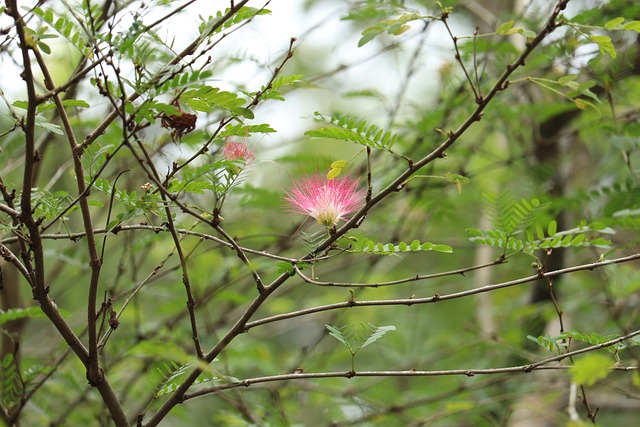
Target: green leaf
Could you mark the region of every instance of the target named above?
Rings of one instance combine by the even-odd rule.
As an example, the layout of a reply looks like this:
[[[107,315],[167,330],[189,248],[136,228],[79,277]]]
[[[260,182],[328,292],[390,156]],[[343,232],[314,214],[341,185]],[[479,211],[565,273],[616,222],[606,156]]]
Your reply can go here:
[[[514,26],[515,22],[516,21],[511,20],[503,23],[496,29],[496,33],[499,35],[508,35],[510,30]]]
[[[327,180],[331,180],[337,177],[338,177],[342,170],[342,168],[331,168],[327,175]]]
[[[563,86],[569,86],[567,85],[571,82],[574,82],[578,77],[578,75],[566,75],[568,76],[564,76],[558,79],[558,83]]]
[[[46,316],[38,306],[31,306],[33,307],[21,308],[17,308],[7,309],[6,311],[0,310],[0,324],[19,319],[28,318],[46,318]]]
[[[333,168],[343,168],[346,166],[347,162],[346,160],[342,159],[343,160],[338,160],[331,163],[330,167]]]
[[[344,336],[339,328],[326,324],[325,325],[325,326],[329,332],[329,335],[332,336],[340,342],[351,351],[351,347],[345,336]]]
[[[611,58],[616,59],[617,55],[615,48],[610,37],[606,36],[598,35],[593,35],[589,37],[593,42],[597,43],[601,54],[608,54]]]
[[[181,95],[180,100],[194,110],[205,112],[210,112],[215,108],[220,108],[228,110],[235,115],[239,115],[252,118],[254,114],[249,110],[243,107],[246,102],[243,98],[238,97],[238,95],[232,92],[222,91],[218,88],[214,88],[209,86],[205,86],[200,88],[186,91]]]
[[[388,332],[396,330],[395,326],[391,325],[376,327],[375,328],[372,324],[368,324],[373,328],[369,337],[360,345],[360,349],[361,349],[377,341]]]
[[[12,107],[13,106],[23,109],[28,109],[28,102],[24,100],[17,100],[12,103]]]
[[[453,249],[451,246],[440,244],[435,244],[428,242],[421,243],[419,240],[413,240],[410,245],[405,242],[401,242],[397,245],[390,243],[384,244],[375,242],[367,238],[360,239],[354,236],[349,237],[351,245],[347,252],[356,253],[363,253],[381,255],[397,255],[398,253],[407,252],[432,251],[444,253],[453,253]]]
[[[46,44],[42,42],[38,42],[38,46],[42,52],[48,55],[51,54],[51,50],[49,46]]]
[[[416,20],[430,18],[430,17],[421,15],[416,13],[406,13],[397,18],[384,19],[377,23],[364,29],[361,34],[362,36],[358,42],[358,47],[361,47],[368,43],[379,35],[386,32],[387,34],[394,35],[399,35],[409,30],[410,26],[406,23]]]
[[[630,21],[624,24],[622,27],[625,30],[634,31],[640,33],[640,21],[636,20],[634,21]]]
[[[622,17],[618,17],[611,20],[604,24],[604,28],[608,30],[617,29],[622,28],[621,25],[625,20],[626,19]]]
[[[48,132],[60,135],[63,135],[64,133],[59,125],[47,122],[42,116],[38,115],[36,117],[36,121],[35,126],[42,128],[48,131]]]
[[[62,101],[63,108],[90,108],[90,105],[86,101],[70,99],[66,99]],[[55,102],[48,102],[43,104],[38,105],[37,109],[38,113],[50,110],[56,108]]]
[[[576,107],[582,110],[588,110],[592,112],[597,115],[597,118],[601,116],[600,110],[592,103],[588,101],[578,98],[577,97],[574,101]]]
[[[599,380],[606,378],[609,374],[614,366],[613,361],[608,357],[598,353],[587,355],[577,360],[573,366],[569,369],[572,379],[576,384],[581,385],[590,386],[594,384]]]
[[[199,28],[200,34],[207,36],[218,33],[224,30],[248,20],[256,16],[270,14],[271,10],[264,8],[258,9],[253,7],[243,6],[229,19],[227,20],[221,25],[214,28],[223,15],[223,12],[218,11],[215,17],[214,16],[210,16],[207,21],[202,23]],[[224,12],[225,15],[230,12],[229,7]]]
[[[314,116],[315,121],[320,121],[332,124],[338,127],[328,128],[323,128],[307,131],[304,135],[314,138],[324,138],[335,139],[352,142],[362,145],[390,152],[393,145],[397,140],[398,136],[389,132],[384,132],[375,125],[368,125],[365,120],[360,120],[344,115],[336,113],[331,116],[326,116],[315,111]]]
[[[278,275],[283,274],[285,273],[290,275],[291,276],[295,275],[294,265],[290,262],[285,261],[281,261],[281,262],[276,263],[276,272]]]
[[[269,124],[247,125],[241,123],[239,124],[233,124],[227,125],[224,129],[220,134],[220,137],[223,138],[233,136],[249,137],[254,133],[262,133],[264,134],[277,132]]]
[[[358,324],[347,325],[340,328],[326,324],[325,325],[330,334],[340,342],[354,355],[363,348],[377,341],[388,332],[396,329],[394,325],[381,326],[379,327],[369,323],[362,322]]]

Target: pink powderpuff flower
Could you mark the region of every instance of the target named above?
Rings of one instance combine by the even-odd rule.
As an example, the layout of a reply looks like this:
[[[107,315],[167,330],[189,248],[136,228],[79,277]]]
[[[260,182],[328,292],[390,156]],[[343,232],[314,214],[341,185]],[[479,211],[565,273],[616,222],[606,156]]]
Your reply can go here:
[[[327,180],[325,176],[313,175],[304,178],[294,183],[293,187],[284,199],[288,204],[291,212],[304,214],[313,217],[320,224],[328,228],[334,226],[347,215],[357,210],[363,206],[364,191],[358,189],[358,182],[348,177],[338,178]]]
[[[255,157],[254,153],[248,147],[246,143],[231,141],[230,139],[223,148],[223,156],[227,161],[242,160],[246,163],[250,163]]]

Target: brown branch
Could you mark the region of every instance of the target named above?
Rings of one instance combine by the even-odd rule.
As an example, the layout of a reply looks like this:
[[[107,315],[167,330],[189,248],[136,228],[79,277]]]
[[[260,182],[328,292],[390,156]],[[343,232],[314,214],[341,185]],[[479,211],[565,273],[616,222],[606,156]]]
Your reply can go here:
[[[305,275],[301,271],[298,266],[294,263],[294,269],[299,276],[306,282],[318,286],[355,288],[360,287],[371,287],[373,288],[389,286],[435,278],[456,275],[465,275],[465,273],[505,263],[504,259],[500,258],[492,262],[445,272],[422,275],[416,275],[411,277],[384,282],[360,283],[334,282],[328,282],[316,280]]]
[[[83,223],[87,237],[87,247],[91,271],[87,307],[87,320],[89,340],[88,346],[89,356],[87,371],[87,377],[91,385],[97,385],[103,381],[104,375],[99,365],[97,346],[96,311],[99,280],[102,262],[98,253],[96,240],[93,231],[92,217],[89,207],[88,195],[79,199],[79,204]],[[59,96],[55,94],[53,98],[61,121],[63,125],[73,158],[74,171],[78,194],[87,194],[84,171],[81,159],[83,152],[82,146],[77,142],[73,128]],[[38,49],[34,49],[34,55],[43,74],[46,88],[51,91],[55,86],[45,61]]]
[[[331,258],[331,256],[325,256],[314,258],[308,258],[304,259],[287,257],[275,254],[262,250],[251,249],[247,247],[239,246],[242,251],[247,253],[272,259],[294,263],[305,262],[313,262],[325,260]],[[115,234],[125,231],[146,230],[156,233],[164,232],[168,231],[166,227],[143,224],[133,224],[131,225],[125,225],[117,226],[113,229],[97,228],[93,230],[95,234],[101,234],[111,232]],[[234,248],[232,244],[220,238],[206,233],[176,228],[176,231],[181,234],[197,237],[205,240],[209,240],[232,249]],[[68,240],[75,241],[86,236],[86,232],[76,232],[63,234],[53,233],[40,235],[42,239],[61,240]],[[19,241],[18,237],[14,236],[0,239],[0,244],[9,244]]]
[[[427,377],[460,375],[471,377],[478,375],[492,375],[508,373],[528,373],[538,370],[568,370],[572,366],[560,365],[548,365],[553,362],[559,362],[567,358],[608,347],[640,335],[640,329],[633,332],[605,342],[548,358],[530,364],[498,368],[474,369],[459,369],[424,371],[415,369],[400,371],[358,371],[307,373],[295,373],[252,378],[217,386],[202,389],[185,395],[184,400],[239,387],[248,387],[255,384],[283,381],[326,378],[382,377]],[[610,370],[615,371],[631,372],[638,371],[638,366],[615,366]]]
[[[640,253],[606,261],[600,261],[543,273],[509,281],[491,285],[486,285],[481,287],[454,293],[442,295],[436,294],[430,297],[363,301],[350,300],[343,302],[314,307],[268,317],[251,322],[246,324],[245,331],[260,325],[320,312],[346,308],[370,306],[387,306],[404,305],[408,306],[432,303],[460,298],[492,291],[535,281],[541,278],[553,277],[579,271],[592,270],[603,266],[628,262],[640,259]]]

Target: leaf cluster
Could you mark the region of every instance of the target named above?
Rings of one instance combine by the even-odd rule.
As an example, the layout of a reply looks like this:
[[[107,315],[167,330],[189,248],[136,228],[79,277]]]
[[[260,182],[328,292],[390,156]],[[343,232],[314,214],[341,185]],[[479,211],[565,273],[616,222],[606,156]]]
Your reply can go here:
[[[572,340],[583,342],[590,345],[598,345],[610,341],[619,337],[619,335],[613,334],[602,335],[596,332],[586,333],[575,331],[567,331],[555,336],[544,335],[537,337],[527,336],[528,339],[538,344],[549,351],[559,354],[567,350]],[[627,340],[619,342],[605,348],[614,355],[626,348],[640,345],[640,338],[636,336]]]
[[[572,229],[561,231],[557,231],[557,223],[554,219],[549,221],[543,226],[540,221],[546,217],[546,210],[550,204],[543,204],[537,199],[516,201],[511,192],[506,190],[498,194],[490,193],[484,194],[485,210],[494,228],[490,230],[471,228],[466,229],[470,241],[501,248],[505,254],[507,250],[531,254],[538,249],[548,249],[564,247],[610,247],[611,241],[602,237],[595,237],[594,234],[611,234],[615,232],[602,223],[596,222],[588,224],[584,222]]]
[[[352,356],[365,347],[377,341],[388,332],[396,330],[396,327],[392,325],[382,326],[376,326],[371,323],[359,322],[361,323],[346,325],[341,327],[337,327],[329,325],[325,325],[330,335],[336,339],[346,347]]]
[[[271,10],[263,8],[259,9],[247,6],[243,6],[229,19],[222,21],[222,19],[225,16],[230,12],[229,8],[225,9],[224,13],[221,11],[217,11],[215,16],[209,16],[208,20],[202,22],[199,27],[199,31],[202,36],[209,36],[230,28],[246,21],[250,20],[256,16],[271,14]],[[223,24],[214,28],[221,20]]]
[[[195,111],[211,112],[215,109],[223,109],[228,111],[235,116],[243,116],[249,119],[254,119],[254,114],[249,109],[244,107],[247,101],[243,98],[239,97],[236,93],[224,91],[210,86],[204,86],[197,89],[186,90],[180,97],[181,101]]]
[[[368,124],[365,120],[361,120],[348,116],[337,113],[327,116],[315,111],[314,118],[316,121],[328,123],[336,126],[329,128],[321,128],[305,132],[305,135],[313,138],[324,138],[335,139],[352,142],[365,146],[389,152],[398,139],[398,135],[380,128],[374,124]]]
[[[347,251],[351,253],[360,253],[382,255],[397,255],[398,253],[411,252],[432,251],[444,253],[453,253],[453,247],[442,244],[436,244],[429,242],[425,242],[421,243],[420,240],[415,239],[411,243],[401,242],[397,244],[388,243],[384,244],[375,242],[367,238],[359,238],[352,236],[348,237],[351,243]]]
[[[52,9],[48,9],[44,10],[40,7],[36,7],[32,11],[35,15],[39,16],[42,20],[51,25],[55,31],[66,39],[80,52],[86,57],[92,56],[92,49],[88,39],[82,30],[78,29],[76,24],[64,16],[60,16]],[[38,39],[47,38],[55,38],[58,36],[53,34],[48,34],[49,27],[43,26],[37,32],[42,35]],[[47,54],[51,53],[50,47],[41,41],[37,44],[43,52]]]

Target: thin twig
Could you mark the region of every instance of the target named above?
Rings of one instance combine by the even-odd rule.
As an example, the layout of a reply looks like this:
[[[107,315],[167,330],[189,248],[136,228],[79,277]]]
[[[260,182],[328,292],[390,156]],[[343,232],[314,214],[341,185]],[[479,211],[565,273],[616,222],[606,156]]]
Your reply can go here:
[[[633,332],[605,342],[548,358],[530,364],[498,368],[474,369],[424,370],[384,371],[359,371],[304,373],[293,373],[253,378],[202,389],[185,395],[184,400],[239,387],[248,387],[255,384],[284,381],[325,378],[383,377],[425,377],[461,375],[471,377],[478,375],[492,375],[508,373],[528,373],[538,370],[568,370],[572,366],[560,365],[548,365],[554,362],[559,362],[567,358],[601,349],[627,340],[640,334],[640,329]],[[629,372],[638,370],[638,366],[615,366],[610,370]]]
[[[640,253],[624,257],[575,266],[534,275],[496,284],[488,285],[459,292],[444,295],[434,294],[433,296],[422,298],[412,298],[362,301],[350,300],[343,302],[308,308],[278,315],[271,316],[247,323],[245,329],[247,331],[257,326],[283,320],[307,315],[321,312],[345,308],[372,306],[387,306],[404,305],[408,306],[446,301],[483,293],[531,282],[542,278],[558,276],[578,271],[591,270],[604,266],[628,262],[640,259]]]

